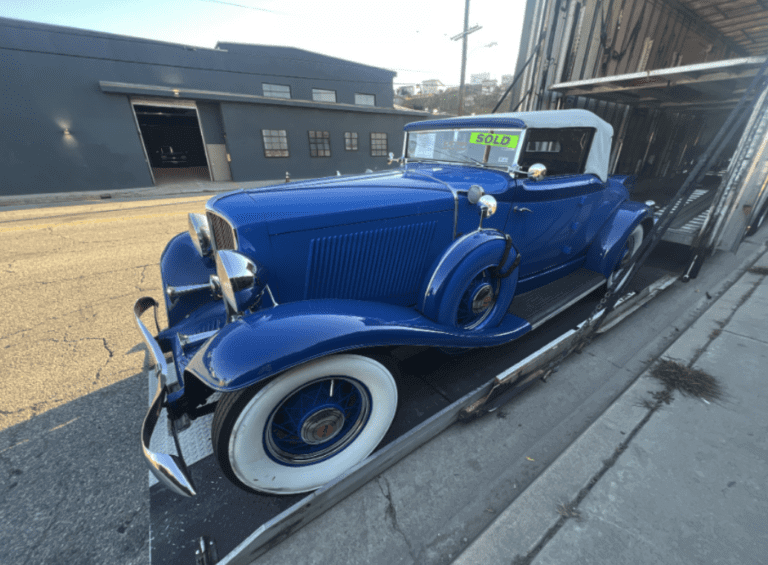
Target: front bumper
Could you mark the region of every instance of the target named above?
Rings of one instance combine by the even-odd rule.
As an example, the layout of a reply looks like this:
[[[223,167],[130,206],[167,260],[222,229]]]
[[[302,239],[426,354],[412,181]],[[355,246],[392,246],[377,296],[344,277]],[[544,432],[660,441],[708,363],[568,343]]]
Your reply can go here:
[[[152,297],[144,297],[137,300],[134,306],[134,315],[140,332],[149,351],[150,361],[158,379],[158,387],[142,425],[141,435],[143,455],[151,471],[162,484],[174,492],[187,497],[195,496],[196,492],[191,476],[184,461],[176,430],[171,426],[172,433],[178,455],[173,455],[150,451],[150,441],[168,394],[167,383],[168,368],[166,360],[157,342],[139,317],[151,307],[154,307],[155,321],[157,326],[157,303]]]

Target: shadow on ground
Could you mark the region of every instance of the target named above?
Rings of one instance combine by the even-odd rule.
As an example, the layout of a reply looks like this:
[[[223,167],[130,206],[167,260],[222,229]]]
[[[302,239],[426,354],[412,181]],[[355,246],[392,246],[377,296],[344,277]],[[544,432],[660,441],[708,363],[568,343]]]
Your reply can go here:
[[[146,373],[141,373],[0,432],[0,533],[1,561],[5,564],[98,564],[113,563],[146,565],[148,559],[149,501],[147,486],[147,470],[140,456],[139,427],[146,410]]]

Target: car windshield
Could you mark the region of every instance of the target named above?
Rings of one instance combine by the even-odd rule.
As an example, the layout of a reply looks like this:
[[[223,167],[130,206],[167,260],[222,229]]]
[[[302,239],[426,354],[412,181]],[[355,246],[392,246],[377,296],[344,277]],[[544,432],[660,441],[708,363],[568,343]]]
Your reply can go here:
[[[411,161],[431,161],[452,162],[484,166],[508,168],[516,162],[522,134],[521,129],[448,129],[440,130],[409,132],[406,151],[406,158]]]

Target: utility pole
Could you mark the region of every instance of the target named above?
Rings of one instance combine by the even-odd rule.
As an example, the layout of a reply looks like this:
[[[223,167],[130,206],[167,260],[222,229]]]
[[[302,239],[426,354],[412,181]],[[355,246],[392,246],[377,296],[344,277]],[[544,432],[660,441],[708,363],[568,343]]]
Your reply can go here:
[[[461,72],[459,94],[459,101],[458,114],[459,116],[463,115],[464,109],[465,72],[466,70],[467,46],[467,36],[472,33],[482,28],[482,26],[477,25],[472,27],[471,29],[468,28],[470,0],[466,0],[465,5],[464,23],[463,32],[451,38],[454,41],[460,38],[463,39]]]

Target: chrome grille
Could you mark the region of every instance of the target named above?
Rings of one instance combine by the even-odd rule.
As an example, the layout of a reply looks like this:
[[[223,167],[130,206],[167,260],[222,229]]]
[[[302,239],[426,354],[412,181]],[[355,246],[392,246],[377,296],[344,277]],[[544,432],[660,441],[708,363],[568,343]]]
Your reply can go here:
[[[214,243],[214,247],[218,250],[236,250],[236,236],[234,230],[225,219],[207,210],[206,213]]]

